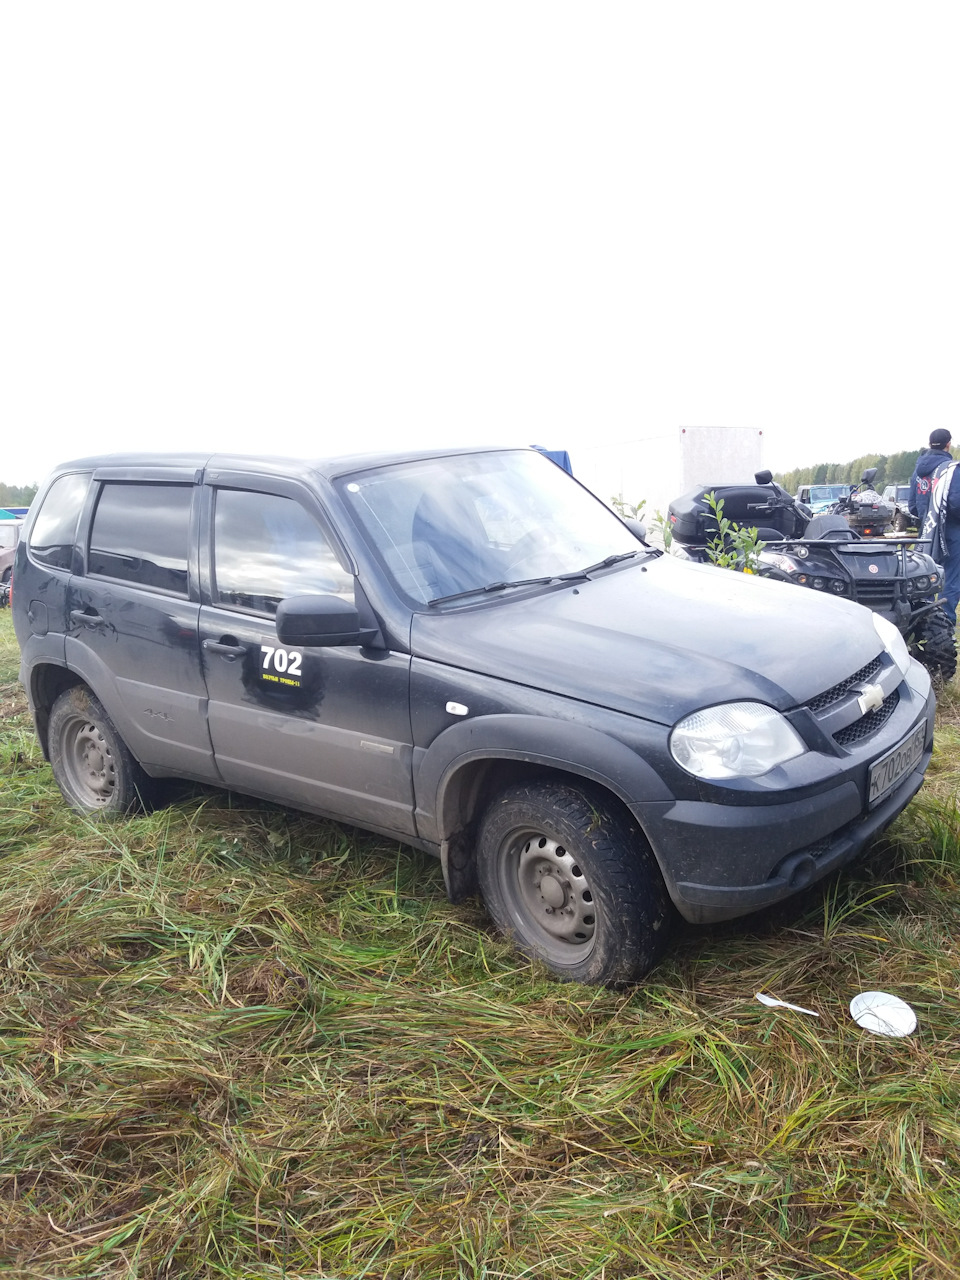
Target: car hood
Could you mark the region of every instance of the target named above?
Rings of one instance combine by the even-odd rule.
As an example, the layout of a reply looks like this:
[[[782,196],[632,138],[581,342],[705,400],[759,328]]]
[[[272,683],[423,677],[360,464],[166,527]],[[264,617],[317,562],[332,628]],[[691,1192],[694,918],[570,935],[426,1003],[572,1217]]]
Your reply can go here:
[[[785,711],[830,688],[873,660],[883,648],[867,608],[798,587],[663,556],[604,573],[596,578],[531,594],[507,596],[415,615],[412,630],[413,656],[670,724],[691,711],[720,702],[754,698]]]

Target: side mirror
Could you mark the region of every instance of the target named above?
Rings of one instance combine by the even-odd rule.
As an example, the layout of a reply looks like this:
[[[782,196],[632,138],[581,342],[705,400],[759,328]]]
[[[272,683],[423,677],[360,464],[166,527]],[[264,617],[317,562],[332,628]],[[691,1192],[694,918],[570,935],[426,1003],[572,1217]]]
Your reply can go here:
[[[358,610],[354,605],[338,596],[328,595],[299,595],[280,601],[275,618],[278,639],[285,645],[306,647],[364,645],[376,635],[375,631],[361,628]]]
[[[638,540],[645,543],[647,530],[645,525],[634,517],[624,517],[623,522]]]
[[[861,482],[867,485],[871,485],[877,474],[879,468],[869,468],[864,471],[861,476]]]
[[[755,473],[755,482],[759,485],[766,485],[772,482],[772,472],[768,470],[762,470]]]

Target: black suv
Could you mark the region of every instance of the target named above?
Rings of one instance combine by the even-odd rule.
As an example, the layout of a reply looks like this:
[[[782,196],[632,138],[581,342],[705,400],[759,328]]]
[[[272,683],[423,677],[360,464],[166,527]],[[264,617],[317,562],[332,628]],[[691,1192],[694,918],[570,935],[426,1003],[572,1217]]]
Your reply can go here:
[[[227,787],[362,826],[438,855],[452,900],[480,890],[498,926],[562,977],[593,982],[629,982],[649,969],[664,949],[673,907],[692,922],[728,919],[778,901],[846,862],[899,813],[918,789],[931,753],[934,705],[929,679],[892,625],[852,602],[799,595],[786,585],[677,561],[659,552],[550,460],[532,450],[506,449],[358,457],[319,461],[223,456],[109,455],[59,466],[34,503],[16,556],[14,610],[26,687],[40,740],[68,803],[85,812],[126,811],[149,797],[153,780],[173,775]]]

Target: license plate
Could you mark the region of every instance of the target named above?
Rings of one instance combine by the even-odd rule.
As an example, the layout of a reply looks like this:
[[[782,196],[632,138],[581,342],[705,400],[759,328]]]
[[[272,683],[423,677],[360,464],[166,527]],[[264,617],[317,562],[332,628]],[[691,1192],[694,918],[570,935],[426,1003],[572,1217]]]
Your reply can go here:
[[[926,725],[920,725],[903,741],[872,765],[869,772],[869,790],[868,807],[872,808],[890,792],[912,770],[923,753]]]

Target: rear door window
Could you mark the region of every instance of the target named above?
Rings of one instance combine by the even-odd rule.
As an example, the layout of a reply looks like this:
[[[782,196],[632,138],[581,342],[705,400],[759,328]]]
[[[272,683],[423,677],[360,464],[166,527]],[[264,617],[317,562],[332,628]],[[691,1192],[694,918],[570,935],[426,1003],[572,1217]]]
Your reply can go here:
[[[188,555],[193,487],[188,485],[106,483],[99,497],[92,526],[88,559],[88,574],[134,583],[140,586],[184,596],[188,595]]]
[[[281,600],[297,594],[334,594],[354,602],[354,578],[341,564],[332,543],[314,517],[295,500],[278,494],[224,488],[216,491],[214,514],[214,600],[218,605],[274,615]]]

